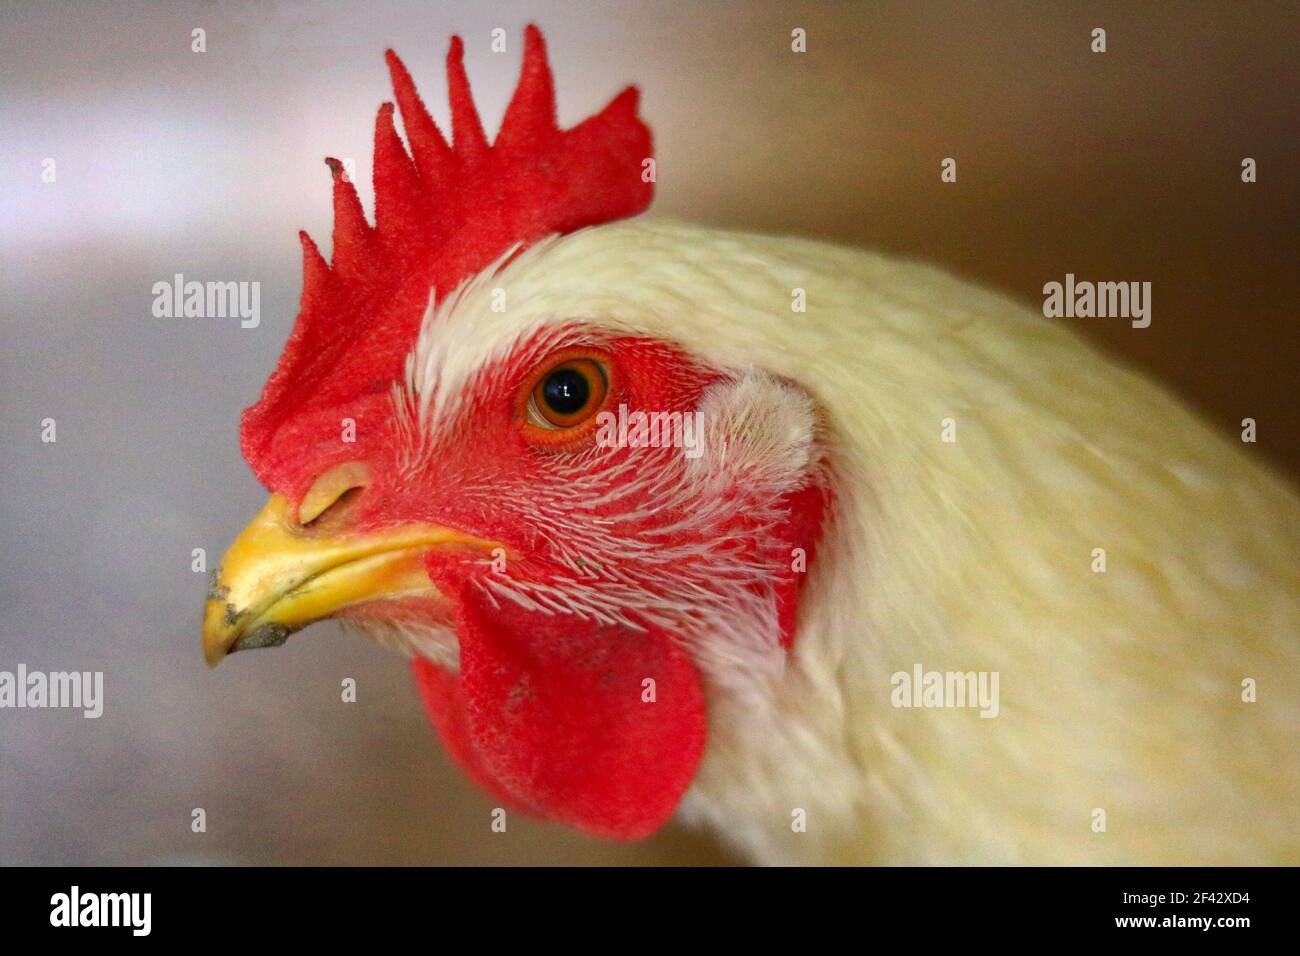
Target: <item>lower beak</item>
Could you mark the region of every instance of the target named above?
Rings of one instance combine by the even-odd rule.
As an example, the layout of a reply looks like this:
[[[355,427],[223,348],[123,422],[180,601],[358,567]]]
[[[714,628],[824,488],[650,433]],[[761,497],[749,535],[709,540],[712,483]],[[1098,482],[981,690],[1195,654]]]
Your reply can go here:
[[[204,614],[203,639],[205,659],[212,666],[234,651],[282,644],[291,633],[348,607],[376,600],[439,594],[426,574],[425,557],[431,549],[464,548],[490,550],[498,545],[437,525],[410,525],[359,533],[340,532],[318,533],[289,521],[289,501],[277,493],[235,540],[215,573]]]

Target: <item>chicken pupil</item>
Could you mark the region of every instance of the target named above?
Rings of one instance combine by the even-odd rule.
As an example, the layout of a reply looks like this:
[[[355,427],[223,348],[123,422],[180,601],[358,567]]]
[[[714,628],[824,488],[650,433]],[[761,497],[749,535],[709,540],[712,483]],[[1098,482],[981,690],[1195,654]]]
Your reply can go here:
[[[562,368],[550,373],[543,387],[543,396],[547,406],[557,413],[566,414],[574,413],[585,406],[589,398],[590,390],[587,380],[581,373],[572,368]]]

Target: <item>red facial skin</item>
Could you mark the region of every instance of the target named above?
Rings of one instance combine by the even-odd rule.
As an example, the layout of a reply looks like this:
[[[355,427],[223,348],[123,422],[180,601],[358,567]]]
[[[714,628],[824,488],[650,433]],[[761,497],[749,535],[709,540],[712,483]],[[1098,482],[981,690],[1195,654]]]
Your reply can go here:
[[[540,375],[574,354],[595,358],[610,372],[605,409],[692,412],[707,387],[722,376],[670,345],[636,338],[602,340],[578,329],[540,337],[472,380],[459,418],[431,436],[433,451],[407,470],[391,406],[368,400],[322,417],[312,455],[299,443],[292,465],[276,472],[274,487],[297,501],[316,475],[342,460],[365,460],[373,480],[350,507],[347,518],[356,531],[434,522],[503,545],[510,555],[504,579],[519,585],[546,584],[564,596],[574,587],[598,594],[612,583],[577,572],[565,556],[626,574],[647,604],[621,607],[621,621],[523,606],[492,588],[492,561],[473,549],[428,551],[427,571],[446,601],[442,607],[414,604],[399,611],[408,620],[425,615],[432,624],[452,620],[461,660],[455,673],[418,657],[413,667],[428,710],[448,750],[469,775],[505,804],[601,836],[628,839],[646,836],[667,821],[691,781],[706,741],[705,694],[701,675],[679,632],[653,619],[654,580],[637,580],[637,564],[620,564],[606,534],[612,523],[629,541],[661,528],[682,527],[663,539],[663,545],[693,549],[707,565],[710,553],[762,563],[771,570],[752,586],[774,589],[784,645],[792,641],[798,589],[805,575],[790,570],[790,547],[804,547],[810,563],[826,503],[819,485],[789,494],[781,506],[781,527],[748,528],[743,507],[721,527],[692,528],[689,510],[619,489],[650,471],[667,476],[687,466],[680,448],[596,448],[595,421],[558,432],[529,425],[525,400]],[[357,443],[340,444],[336,424],[341,416],[357,419]],[[577,508],[563,497],[581,481],[583,501]],[[727,492],[743,499],[744,487]]]

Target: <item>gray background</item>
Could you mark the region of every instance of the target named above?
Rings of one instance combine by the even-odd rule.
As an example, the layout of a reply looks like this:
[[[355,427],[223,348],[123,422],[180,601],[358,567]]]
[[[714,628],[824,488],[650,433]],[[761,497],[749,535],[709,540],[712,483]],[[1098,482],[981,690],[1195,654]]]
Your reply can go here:
[[[301,226],[329,248],[328,154],[354,158],[368,182],[374,109],[390,95],[381,51],[395,45],[441,122],[446,115],[441,66],[449,33],[461,32],[484,124],[494,130],[517,75],[522,25],[533,19],[547,32],[564,124],[576,123],[634,80],[656,135],[660,187],[654,211],[716,225],[812,235],[930,260],[1037,304],[1043,282],[1064,277],[1153,281],[1153,327],[1074,319],[1081,332],[1170,384],[1227,434],[1247,415],[1260,420],[1259,453],[1293,476],[1300,470],[1296,440],[1297,13],[1295,4],[1084,4],[457,3],[6,3],[0,11],[0,395],[0,668],[104,670],[107,712],[97,721],[61,711],[0,710],[0,863],[133,863],[205,861],[284,863],[724,862],[729,858],[709,837],[672,828],[639,845],[612,845],[513,816],[507,834],[489,832],[490,806],[442,756],[402,659],[320,624],[277,651],[238,656],[213,672],[202,666],[197,629],[205,582],[190,570],[190,549],[203,546],[213,563],[264,498],[237,452],[237,412],[256,397],[296,314]],[[262,282],[262,326],[242,331],[236,319],[154,319],[151,286],[179,271],[188,278]],[[1088,52],[1091,27],[1109,30],[1109,53]],[[809,53],[789,53],[791,27],[808,29]],[[942,157],[958,158],[958,184],[939,183]],[[1241,157],[1258,159],[1260,182],[1240,183]],[[341,678],[358,679],[359,703],[340,703]],[[507,29],[509,52],[490,53],[490,30]],[[208,833],[190,833],[191,808],[206,808]],[[42,418],[58,420],[57,444],[39,442]],[[207,29],[207,53],[190,52],[192,28]],[[57,160],[57,183],[40,182],[43,158]]]

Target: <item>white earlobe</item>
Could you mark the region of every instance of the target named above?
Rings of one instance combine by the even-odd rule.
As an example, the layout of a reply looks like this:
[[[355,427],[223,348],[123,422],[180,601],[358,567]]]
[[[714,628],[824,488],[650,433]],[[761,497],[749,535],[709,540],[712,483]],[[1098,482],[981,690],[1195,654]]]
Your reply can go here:
[[[732,487],[736,483],[764,495],[779,495],[805,485],[814,468],[816,413],[810,396],[793,384],[751,367],[738,377],[710,386],[697,406],[703,435],[703,453],[687,464],[702,480],[705,474]]]

